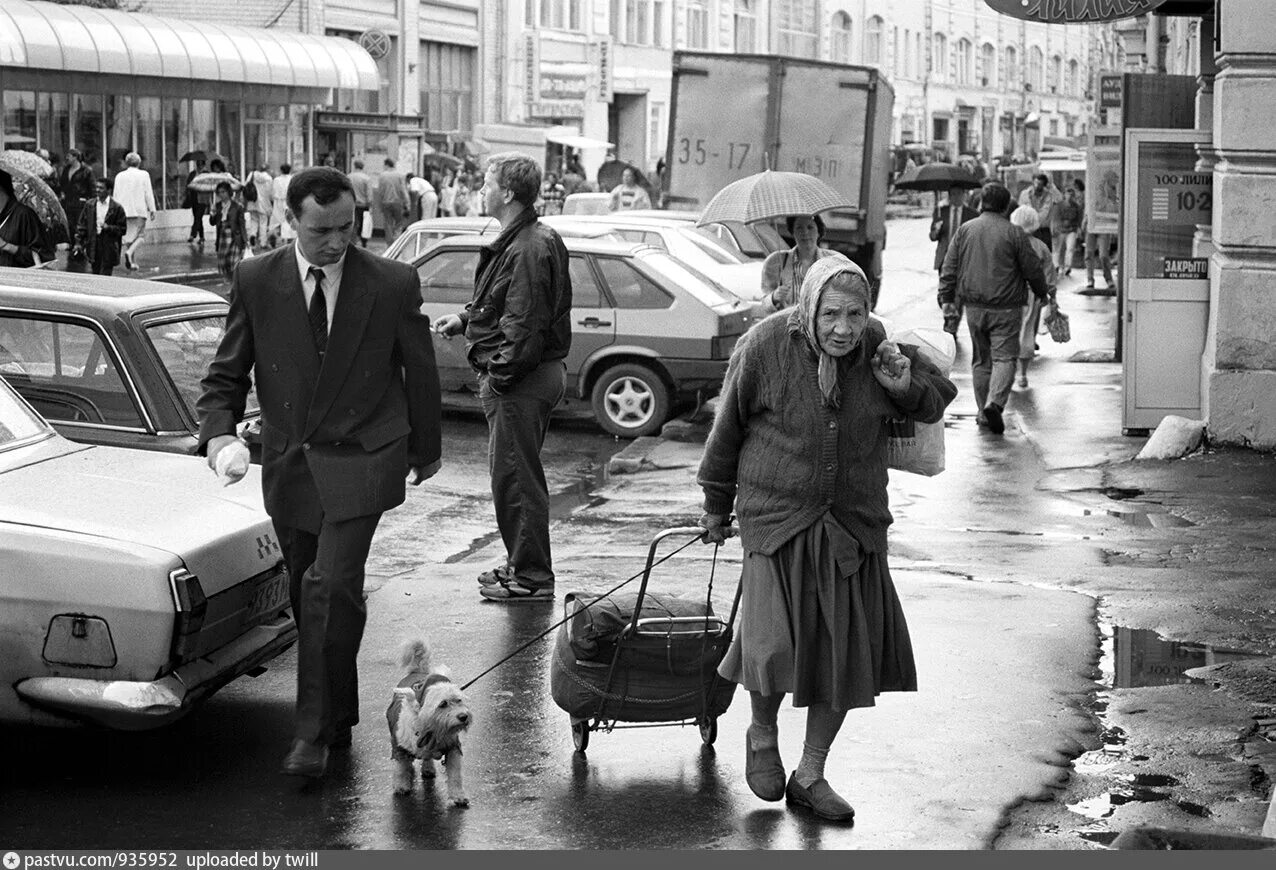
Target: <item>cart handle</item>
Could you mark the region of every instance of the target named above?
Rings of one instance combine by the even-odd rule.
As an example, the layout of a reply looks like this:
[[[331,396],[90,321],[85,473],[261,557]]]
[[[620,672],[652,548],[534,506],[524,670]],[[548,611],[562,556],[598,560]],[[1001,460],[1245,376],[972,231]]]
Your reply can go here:
[[[627,637],[634,633],[641,635],[646,634],[650,636],[692,636],[712,632],[720,637],[727,629],[729,625],[720,616],[685,616],[669,617],[662,616],[658,617],[648,617],[638,620],[636,628],[632,626],[625,631],[623,636]],[[646,630],[657,625],[668,626],[667,630]],[[675,630],[675,626],[687,628],[683,630]]]
[[[676,536],[682,536],[701,537],[706,534],[706,529],[700,526],[685,526],[665,529],[654,536],[650,546],[639,589],[635,603],[634,612],[626,634],[633,634],[636,630],[645,596],[651,570],[654,564],[659,544],[666,538]],[[732,526],[726,526],[725,530],[729,536],[735,533],[736,529]],[[715,543],[715,547],[721,546]]]

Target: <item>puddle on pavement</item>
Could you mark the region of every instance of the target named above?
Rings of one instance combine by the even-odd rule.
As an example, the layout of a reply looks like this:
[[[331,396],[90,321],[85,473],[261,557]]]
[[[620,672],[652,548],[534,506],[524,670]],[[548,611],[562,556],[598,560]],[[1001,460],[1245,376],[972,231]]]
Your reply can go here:
[[[607,499],[594,495],[594,491],[606,485],[609,479],[608,465],[611,457],[629,444],[618,439],[610,439],[600,445],[593,455],[581,461],[576,470],[577,480],[549,494],[549,521],[561,520],[581,509],[593,507],[606,503]],[[448,564],[460,562],[499,539],[499,531],[493,531],[474,539],[463,549],[446,557],[443,561]]]
[[[1166,640],[1154,631],[1116,626],[1100,625],[1103,637],[1100,667],[1104,689],[1196,683],[1204,684],[1204,680],[1187,676],[1186,670],[1244,659],[1265,657],[1260,653],[1217,647],[1208,644]],[[1116,786],[1101,795],[1066,805],[1068,810],[1093,821],[1101,821],[1112,816],[1121,805],[1171,801],[1183,812],[1206,819],[1212,814],[1206,806],[1184,800],[1175,800],[1168,789],[1180,783],[1174,776],[1149,771],[1113,776]],[[1100,735],[1101,748],[1081,755],[1074,760],[1074,769],[1081,774],[1100,776],[1120,762],[1149,760],[1146,756],[1125,754],[1126,734],[1121,728],[1105,721],[1109,703],[1106,692],[1100,692],[1093,710],[1103,726]],[[1116,832],[1098,831],[1091,828],[1074,832],[1083,839],[1106,844],[1116,837]]]

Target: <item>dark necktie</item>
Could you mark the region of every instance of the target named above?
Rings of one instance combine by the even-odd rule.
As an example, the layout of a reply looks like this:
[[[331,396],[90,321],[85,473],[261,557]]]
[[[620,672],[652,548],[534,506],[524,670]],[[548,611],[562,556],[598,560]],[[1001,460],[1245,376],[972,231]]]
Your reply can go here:
[[[314,291],[310,301],[308,313],[312,335],[316,347],[321,357],[325,353],[328,336],[327,304],[323,286],[325,277],[322,269],[311,266],[308,273],[314,280]]]

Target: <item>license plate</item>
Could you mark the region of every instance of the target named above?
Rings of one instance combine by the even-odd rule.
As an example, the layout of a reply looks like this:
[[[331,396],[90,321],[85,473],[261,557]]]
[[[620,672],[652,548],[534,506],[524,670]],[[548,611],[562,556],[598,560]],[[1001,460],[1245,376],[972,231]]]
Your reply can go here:
[[[249,606],[246,621],[251,624],[256,622],[266,615],[275,613],[287,606],[289,598],[288,577],[287,572],[281,572],[261,583],[255,591]]]

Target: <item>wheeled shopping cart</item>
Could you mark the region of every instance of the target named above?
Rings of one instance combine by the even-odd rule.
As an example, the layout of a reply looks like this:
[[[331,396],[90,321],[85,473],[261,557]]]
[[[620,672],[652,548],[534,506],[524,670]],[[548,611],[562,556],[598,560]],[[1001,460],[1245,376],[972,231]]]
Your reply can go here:
[[[551,665],[551,697],[569,715],[575,748],[584,753],[592,731],[671,724],[697,725],[703,742],[710,746],[716,739],[718,717],[729,707],[737,685],[719,676],[716,669],[728,650],[741,595],[738,585],[729,616],[725,620],[712,610],[713,568],[703,600],[652,592],[648,587],[659,544],[668,537],[703,536],[703,527],[676,527],[659,532],[652,540],[638,591],[597,596],[569,592],[564,600],[565,620],[557,632]]]

